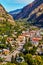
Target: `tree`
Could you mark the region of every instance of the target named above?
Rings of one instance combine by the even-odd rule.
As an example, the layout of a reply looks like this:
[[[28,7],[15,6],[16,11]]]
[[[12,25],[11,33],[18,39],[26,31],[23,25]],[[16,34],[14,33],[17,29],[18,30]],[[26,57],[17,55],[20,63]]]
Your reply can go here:
[[[5,44],[6,42],[6,38],[5,40],[4,36],[1,42],[1,43]]]
[[[4,60],[5,59],[0,57],[0,62],[3,62]]]
[[[29,65],[25,62],[23,62],[18,65]]]
[[[11,63],[14,63],[15,59],[14,61],[14,56],[12,55],[11,59]]]
[[[9,42],[8,41],[8,46],[10,51],[12,51],[13,48]]]
[[[29,50],[29,54],[30,52],[33,56],[35,54],[37,47],[34,46],[33,48]]]
[[[21,52],[20,54],[19,52],[19,56],[25,57],[23,56],[25,55]]]
[[[41,57],[42,56],[36,56],[35,59],[36,60],[38,65],[43,65],[43,61]]]
[[[2,65],[15,65],[17,64],[13,63],[8,62],[8,63]]]
[[[32,55],[30,54],[26,54],[25,59],[26,62],[30,65],[32,65],[33,60],[32,59]]]

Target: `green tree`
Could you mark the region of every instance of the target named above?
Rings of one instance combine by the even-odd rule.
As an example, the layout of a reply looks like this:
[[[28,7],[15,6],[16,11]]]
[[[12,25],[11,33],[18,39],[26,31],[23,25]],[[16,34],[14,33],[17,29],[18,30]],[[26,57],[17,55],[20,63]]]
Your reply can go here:
[[[30,65],[32,65],[33,61],[32,59],[32,55],[30,54],[26,54],[25,58],[26,62]]]
[[[36,60],[38,65],[43,65],[43,61],[41,57],[42,56],[36,56],[35,59]]]
[[[28,65],[28,63],[24,62],[23,62],[18,65]]]
[[[29,50],[29,53],[33,54],[31,55],[35,54],[37,47],[34,46],[33,48]]]
[[[10,51],[14,50],[13,49],[13,48],[9,42],[8,41],[8,45],[6,46],[8,46]]]
[[[14,61],[14,56],[12,55],[11,59],[11,63],[14,63],[15,59]]]

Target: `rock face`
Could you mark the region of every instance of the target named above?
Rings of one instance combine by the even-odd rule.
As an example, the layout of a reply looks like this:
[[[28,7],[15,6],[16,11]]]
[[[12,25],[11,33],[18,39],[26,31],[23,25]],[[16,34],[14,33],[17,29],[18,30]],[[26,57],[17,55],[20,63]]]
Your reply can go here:
[[[14,25],[15,23],[13,17],[7,13],[3,6],[0,4],[0,22],[6,21],[11,22],[9,23]]]
[[[35,21],[33,22],[32,23],[38,26],[41,26],[43,27],[42,23],[43,25],[43,16],[42,18],[43,14],[43,0],[34,0],[33,2],[23,8],[20,13],[16,14],[15,18],[13,19],[25,19],[25,17],[27,21]],[[41,21],[41,25],[40,23]],[[39,18],[40,18],[40,19],[39,20]],[[38,22],[38,25],[37,24]]]
[[[28,21],[33,21],[31,20],[35,21],[32,23],[40,27],[43,27],[43,3],[41,4],[31,12],[28,18]]]
[[[36,8],[29,14],[29,18],[32,19],[39,17],[42,13],[43,15],[43,3],[41,4]]]
[[[32,3],[26,6],[22,9],[20,13],[15,16],[15,19],[19,19],[22,18],[20,19],[27,18],[29,17],[31,12],[34,11],[37,7],[38,9],[38,5],[39,7],[42,3],[43,5],[43,0],[34,0]]]
[[[43,27],[43,14],[42,14],[35,19],[37,21],[33,22],[33,25],[35,25],[39,27]]]

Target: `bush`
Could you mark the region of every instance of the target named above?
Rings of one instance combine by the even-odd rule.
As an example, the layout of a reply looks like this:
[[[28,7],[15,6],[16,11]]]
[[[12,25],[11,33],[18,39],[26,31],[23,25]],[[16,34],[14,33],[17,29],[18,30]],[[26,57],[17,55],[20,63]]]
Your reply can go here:
[[[4,60],[5,59],[0,57],[0,62],[3,62]]]
[[[19,63],[18,65],[29,65],[25,62],[21,62],[23,63]]]

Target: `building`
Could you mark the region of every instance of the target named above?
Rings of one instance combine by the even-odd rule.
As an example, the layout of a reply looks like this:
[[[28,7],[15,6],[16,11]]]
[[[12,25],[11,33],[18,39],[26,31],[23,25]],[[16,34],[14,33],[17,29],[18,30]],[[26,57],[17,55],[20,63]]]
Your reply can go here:
[[[33,37],[31,41],[32,44],[36,46],[38,46],[40,40],[42,40],[42,37]]]
[[[3,48],[2,53],[6,55],[9,54],[10,51],[6,49],[4,49]]]

